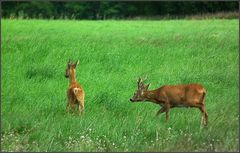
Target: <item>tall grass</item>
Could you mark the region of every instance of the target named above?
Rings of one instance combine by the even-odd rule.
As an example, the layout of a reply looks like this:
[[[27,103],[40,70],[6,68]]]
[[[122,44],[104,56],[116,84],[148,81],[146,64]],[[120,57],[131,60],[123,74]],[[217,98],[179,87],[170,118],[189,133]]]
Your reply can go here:
[[[159,21],[62,21],[40,20],[2,20],[2,86],[1,120],[2,131],[1,145],[3,151],[235,151],[239,150],[238,128],[239,114],[239,104],[238,93],[239,89],[238,74],[238,20],[206,20],[196,21],[181,20]],[[155,117],[155,113],[161,108],[157,105],[148,102],[138,103],[130,103],[129,99],[137,88],[136,79],[140,76],[148,76],[148,82],[152,83],[150,90],[165,84],[200,83],[207,89],[206,106],[209,117],[209,124],[207,128],[200,128],[201,112],[197,109],[172,109],[170,113],[170,121],[166,123],[164,114],[159,117]],[[71,114],[66,114],[66,90],[69,82],[64,76],[66,65],[69,58],[76,60],[80,59],[80,64],[77,68],[77,79],[84,88],[86,95],[84,116],[78,116]]]

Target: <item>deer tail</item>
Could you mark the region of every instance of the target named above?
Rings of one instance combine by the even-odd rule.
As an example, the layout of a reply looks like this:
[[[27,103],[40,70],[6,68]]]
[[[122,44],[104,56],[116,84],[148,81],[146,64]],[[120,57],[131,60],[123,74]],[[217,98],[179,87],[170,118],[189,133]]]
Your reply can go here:
[[[203,92],[203,94],[201,100],[202,103],[203,101],[203,104],[205,99],[206,93],[205,89]]]
[[[73,92],[76,96],[78,94],[80,89],[78,88],[73,88]]]

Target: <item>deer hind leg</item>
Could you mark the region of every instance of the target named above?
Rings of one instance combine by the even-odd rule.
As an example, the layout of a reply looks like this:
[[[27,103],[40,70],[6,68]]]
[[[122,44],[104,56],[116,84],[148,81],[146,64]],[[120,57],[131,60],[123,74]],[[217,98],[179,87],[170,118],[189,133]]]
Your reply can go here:
[[[204,112],[205,124],[206,126],[208,123],[208,112],[207,114],[206,109],[204,105]]]
[[[77,99],[77,100],[79,104],[78,110],[79,114],[82,113],[84,113],[84,95],[82,94],[83,95],[78,94],[80,95],[76,95]]]
[[[205,108],[205,105],[203,105],[199,108],[202,114],[201,124],[207,125],[208,123],[208,115]]]
[[[69,113],[69,109],[70,105],[68,100],[66,108],[66,112]]]
[[[72,110],[73,108],[72,109],[73,98],[70,96],[68,96],[68,99],[66,107],[66,112],[69,113],[69,112],[70,106]]]
[[[200,108],[199,108],[202,113],[202,117],[201,124],[204,123],[204,125],[207,125],[208,123],[208,115],[206,111],[205,102],[205,94],[207,93],[203,93],[202,99],[200,101]]]
[[[70,105],[71,107],[72,112],[74,113],[75,111],[75,105],[73,101]]]

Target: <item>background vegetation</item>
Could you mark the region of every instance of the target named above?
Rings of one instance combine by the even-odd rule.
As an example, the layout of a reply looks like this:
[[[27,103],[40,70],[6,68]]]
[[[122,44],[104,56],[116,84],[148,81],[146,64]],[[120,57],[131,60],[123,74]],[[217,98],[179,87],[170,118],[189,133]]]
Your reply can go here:
[[[238,95],[239,86],[238,77],[238,20],[189,20],[151,21],[99,21],[41,20],[2,20],[2,90],[1,95],[2,99],[1,106],[1,145],[3,151],[239,151],[238,125],[239,117],[238,110],[239,106]],[[154,117],[160,106],[150,103],[132,103],[128,100],[133,94],[137,87],[136,79],[140,76],[148,76],[152,85],[149,89],[154,89],[165,84],[177,84],[197,82],[203,84],[207,90],[206,105],[209,116],[209,127],[201,129],[200,124],[201,115],[199,110],[182,108],[170,110],[170,122],[165,123],[165,116]],[[83,86],[86,92],[85,115],[81,117],[66,113],[66,90],[69,82],[64,76],[66,65],[69,58],[76,60],[80,58],[80,64],[77,68],[77,79]]]
[[[222,18],[238,18],[238,2],[234,1],[226,2],[222,1],[208,2],[210,1],[200,2],[196,1],[190,2],[189,1],[183,2],[168,2],[152,1],[140,2],[136,1],[128,2],[120,1],[116,2],[110,1],[71,2],[59,2],[39,1],[23,2],[17,1],[19,2],[2,2],[2,16],[5,18],[30,18],[63,19],[103,19],[125,19],[144,18],[148,17],[149,18],[183,18],[187,16],[207,14],[214,14],[220,12],[234,12],[236,13],[227,14],[221,13],[221,15],[215,17]]]

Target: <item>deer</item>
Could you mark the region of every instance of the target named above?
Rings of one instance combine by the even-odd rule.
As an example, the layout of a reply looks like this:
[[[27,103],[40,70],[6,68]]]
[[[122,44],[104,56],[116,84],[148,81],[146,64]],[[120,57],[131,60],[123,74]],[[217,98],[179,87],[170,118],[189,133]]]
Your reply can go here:
[[[67,102],[66,111],[68,114],[70,106],[72,110],[74,113],[76,104],[78,104],[78,110],[79,114],[82,114],[84,111],[84,100],[85,94],[82,86],[77,82],[76,75],[76,66],[79,65],[79,60],[78,60],[74,63],[73,64],[69,58],[69,62],[68,60],[65,76],[67,78],[69,78],[69,85],[67,89]]]
[[[170,120],[169,119],[169,113],[171,108],[180,107],[198,108],[201,111],[202,115],[201,124],[207,125],[208,123],[208,114],[206,110],[205,103],[206,90],[201,84],[195,83],[191,84],[171,85],[164,85],[154,90],[148,90],[150,83],[146,85],[144,85],[144,80],[140,78],[139,78],[137,82],[138,87],[132,98],[130,98],[131,103],[132,102],[143,102],[147,101],[152,103],[159,104],[161,108],[160,109],[157,113],[156,116],[158,116],[163,113],[165,112],[166,114],[166,121]]]

